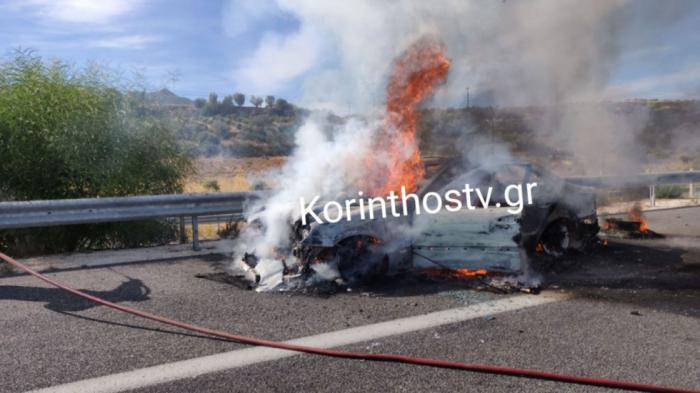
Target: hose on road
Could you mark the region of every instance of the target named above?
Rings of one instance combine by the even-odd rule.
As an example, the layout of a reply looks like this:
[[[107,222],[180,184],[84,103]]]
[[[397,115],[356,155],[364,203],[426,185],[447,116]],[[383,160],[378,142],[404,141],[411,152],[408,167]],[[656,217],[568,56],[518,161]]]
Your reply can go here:
[[[393,362],[433,367],[453,369],[493,374],[514,376],[576,384],[620,389],[647,392],[692,393],[700,393],[700,391],[601,378],[588,377],[529,369],[507,367],[503,366],[473,363],[467,363],[440,359],[417,357],[405,355],[355,352],[311,347],[250,337],[212,329],[178,321],[105,300],[65,285],[36,271],[0,252],[0,259],[44,282],[77,296],[110,308],[150,320],[187,330],[211,336],[230,340],[243,344],[275,348],[338,358],[355,359],[372,361]]]

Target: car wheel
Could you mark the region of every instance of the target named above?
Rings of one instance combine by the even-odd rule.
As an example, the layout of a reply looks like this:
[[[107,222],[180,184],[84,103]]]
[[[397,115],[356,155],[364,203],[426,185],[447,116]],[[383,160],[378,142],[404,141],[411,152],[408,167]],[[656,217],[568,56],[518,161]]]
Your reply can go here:
[[[542,250],[548,255],[555,258],[563,256],[571,246],[572,242],[572,237],[574,233],[573,226],[570,220],[562,218],[555,221],[549,224],[542,233],[539,243],[542,247]]]
[[[338,268],[342,278],[350,283],[364,282],[376,279],[378,275],[382,275],[386,273],[388,266],[388,261],[386,257],[380,253],[379,247],[381,243],[378,239],[371,236],[356,236],[344,240],[339,243],[337,247]]]

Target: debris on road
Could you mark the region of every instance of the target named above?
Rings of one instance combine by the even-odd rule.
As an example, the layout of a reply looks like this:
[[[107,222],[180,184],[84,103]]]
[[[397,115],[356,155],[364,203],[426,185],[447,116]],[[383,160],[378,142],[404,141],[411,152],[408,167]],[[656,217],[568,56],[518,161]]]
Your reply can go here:
[[[664,236],[650,229],[648,222],[641,209],[640,205],[636,204],[628,213],[626,219],[612,217],[605,219],[601,228],[605,235],[611,237],[623,238],[646,239],[663,238]],[[604,239],[604,246],[608,241]]]

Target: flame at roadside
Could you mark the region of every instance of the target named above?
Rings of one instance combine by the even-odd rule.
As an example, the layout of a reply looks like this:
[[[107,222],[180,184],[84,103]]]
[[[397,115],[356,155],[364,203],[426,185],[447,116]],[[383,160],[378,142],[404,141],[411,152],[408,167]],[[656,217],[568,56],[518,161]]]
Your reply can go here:
[[[366,189],[373,195],[387,195],[390,191],[398,192],[404,185],[407,191],[415,191],[425,172],[416,136],[417,108],[420,103],[431,95],[436,85],[444,81],[449,69],[450,62],[444,55],[442,46],[436,41],[429,39],[421,39],[409,47],[394,63],[393,71],[387,87],[386,108],[384,127],[374,141],[371,151],[376,153],[365,160],[371,176],[367,179]]]
[[[639,204],[635,204],[632,208],[628,213],[628,218],[632,221],[639,222],[639,230],[641,233],[645,233],[649,232],[649,228],[648,223],[645,217]]]

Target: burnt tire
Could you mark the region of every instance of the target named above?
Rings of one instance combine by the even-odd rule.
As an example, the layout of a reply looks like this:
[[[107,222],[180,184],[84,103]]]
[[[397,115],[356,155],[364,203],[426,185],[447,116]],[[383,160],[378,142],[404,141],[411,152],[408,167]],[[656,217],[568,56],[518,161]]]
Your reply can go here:
[[[573,237],[575,233],[575,227],[572,221],[568,219],[563,218],[554,221],[549,224],[542,233],[539,241],[542,246],[544,253],[549,256],[557,259],[567,253],[573,243]]]
[[[347,282],[352,284],[373,282],[386,275],[388,268],[388,258],[380,253],[378,249],[380,244],[379,240],[370,236],[356,236],[343,240],[338,244],[336,254],[338,262],[338,269],[342,278]]]
[[[561,218],[550,223],[541,234],[538,241],[538,248],[541,247],[541,251],[532,254],[531,264],[536,271],[543,272],[554,267],[556,260],[567,253],[572,243],[572,236],[574,232],[573,224],[569,219]]]

